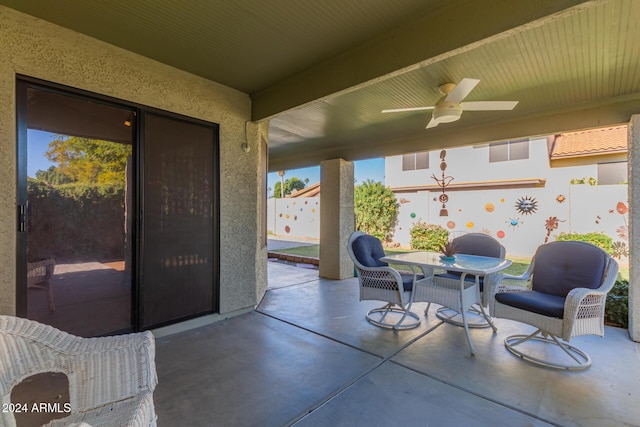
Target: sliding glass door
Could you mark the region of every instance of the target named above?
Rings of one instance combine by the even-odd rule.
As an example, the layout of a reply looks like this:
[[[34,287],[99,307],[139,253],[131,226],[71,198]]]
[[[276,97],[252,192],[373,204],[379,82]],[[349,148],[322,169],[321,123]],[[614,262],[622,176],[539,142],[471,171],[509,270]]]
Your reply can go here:
[[[16,298],[18,315],[46,323],[73,334],[88,337],[150,328],[218,310],[218,172],[217,125],[197,121],[60,89],[20,79],[17,85],[18,125],[18,258]]]

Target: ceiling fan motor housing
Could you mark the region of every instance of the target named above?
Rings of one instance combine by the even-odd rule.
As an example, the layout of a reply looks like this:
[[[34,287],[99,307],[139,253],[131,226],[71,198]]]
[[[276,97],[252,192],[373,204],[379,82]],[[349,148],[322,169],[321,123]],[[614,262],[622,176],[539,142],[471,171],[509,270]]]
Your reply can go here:
[[[455,103],[442,101],[438,102],[434,109],[433,114],[433,119],[440,123],[448,123],[456,121],[460,119],[462,112],[462,108],[460,103]]]

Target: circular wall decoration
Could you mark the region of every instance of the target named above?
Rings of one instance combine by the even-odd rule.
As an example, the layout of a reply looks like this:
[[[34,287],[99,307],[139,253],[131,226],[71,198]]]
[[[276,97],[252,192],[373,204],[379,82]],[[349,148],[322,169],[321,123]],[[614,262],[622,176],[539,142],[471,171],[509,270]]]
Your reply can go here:
[[[501,203],[504,203],[505,201],[504,197],[503,199],[502,197],[500,200]]]
[[[556,201],[559,203],[564,203],[566,200],[566,196],[565,196],[562,194],[561,194],[556,197]]]
[[[413,211],[410,215],[411,218],[416,218],[416,215]]]
[[[284,217],[287,219],[289,219],[290,215],[288,214]]]
[[[616,208],[617,212],[620,214],[625,214],[628,212],[628,208],[626,204],[622,202],[618,202]]]
[[[496,235],[497,237],[502,239],[503,238],[504,238],[506,234],[505,233],[504,231],[500,230],[496,233]]]
[[[447,227],[450,229],[454,229],[456,225],[457,224],[453,221],[448,221],[447,223]]]
[[[474,227],[474,223],[470,221],[466,223],[466,227],[468,228],[472,228]]]
[[[290,233],[290,228],[289,226],[285,226],[285,231],[286,233]]]
[[[538,208],[538,203],[535,198],[527,196],[518,199],[515,205],[516,210],[521,214],[527,215],[532,214],[536,212]]]
[[[495,208],[494,204],[492,203],[487,203],[484,208],[486,212],[490,213],[493,212],[494,212]]]

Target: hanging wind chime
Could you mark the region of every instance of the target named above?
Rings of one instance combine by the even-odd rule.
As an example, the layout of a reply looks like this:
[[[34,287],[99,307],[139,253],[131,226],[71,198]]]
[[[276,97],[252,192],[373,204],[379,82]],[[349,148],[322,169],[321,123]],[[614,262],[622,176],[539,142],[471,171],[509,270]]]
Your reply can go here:
[[[445,176],[445,171],[447,167],[447,164],[445,160],[446,154],[446,150],[442,150],[440,153],[440,158],[441,160],[440,167],[442,174],[442,178],[438,179],[434,173],[432,177],[437,183],[440,188],[441,186],[442,193],[439,197],[439,201],[443,204],[442,205],[439,216],[448,216],[448,212],[446,208],[446,204],[448,201],[448,196],[446,193],[446,188],[451,182],[454,178],[451,176]]]

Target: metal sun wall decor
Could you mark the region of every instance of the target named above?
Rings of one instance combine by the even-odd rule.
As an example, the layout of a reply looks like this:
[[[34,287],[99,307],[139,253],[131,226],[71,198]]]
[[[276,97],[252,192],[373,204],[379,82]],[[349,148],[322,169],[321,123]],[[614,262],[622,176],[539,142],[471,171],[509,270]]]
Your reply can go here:
[[[438,179],[434,173],[432,177],[437,183],[440,188],[441,186],[442,193],[439,197],[439,201],[443,204],[442,205],[439,216],[448,216],[448,212],[446,208],[446,204],[448,201],[448,196],[446,193],[446,188],[451,182],[454,178],[451,176],[445,176],[445,171],[447,167],[447,164],[445,160],[446,154],[446,150],[442,150],[440,153],[440,158],[441,160],[440,167],[442,174],[442,178]]]
[[[538,208],[538,203],[536,199],[532,197],[527,196],[522,198],[518,199],[515,205],[516,210],[521,214],[527,215],[532,214],[536,212]]]

